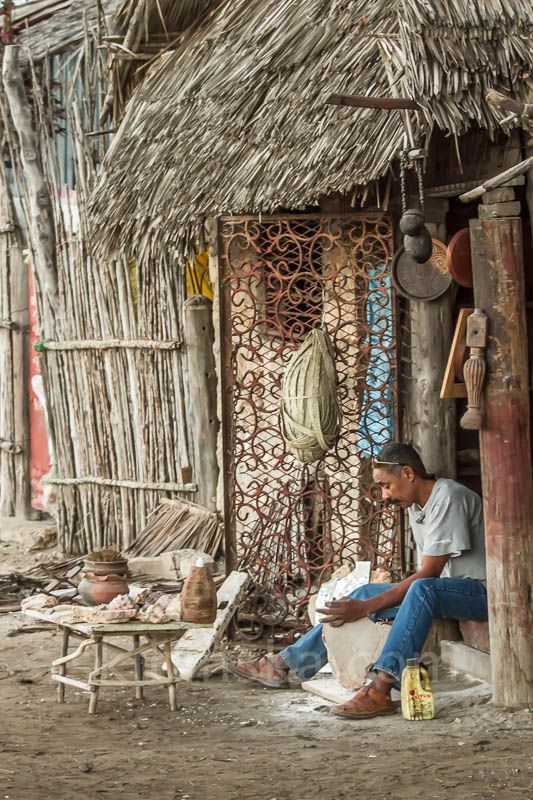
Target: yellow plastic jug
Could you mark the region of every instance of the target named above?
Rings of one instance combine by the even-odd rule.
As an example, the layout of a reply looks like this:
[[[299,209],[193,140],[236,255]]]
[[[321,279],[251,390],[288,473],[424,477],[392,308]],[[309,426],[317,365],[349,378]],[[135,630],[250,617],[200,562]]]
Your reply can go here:
[[[427,671],[424,667],[420,665],[417,659],[408,659],[402,674],[401,687],[401,706],[403,717],[407,720],[426,720],[433,719],[435,715],[435,708],[433,695]]]

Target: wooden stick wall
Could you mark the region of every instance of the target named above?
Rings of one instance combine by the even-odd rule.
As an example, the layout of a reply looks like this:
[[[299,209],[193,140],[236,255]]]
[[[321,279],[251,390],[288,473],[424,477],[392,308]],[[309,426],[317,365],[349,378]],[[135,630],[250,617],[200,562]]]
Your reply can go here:
[[[155,258],[144,252],[137,262],[129,253],[109,262],[96,261],[88,247],[87,201],[110,137],[86,135],[97,129],[101,103],[106,93],[105,65],[95,37],[88,33],[79,52],[30,66],[32,105],[23,97],[4,91],[0,99],[5,135],[22,201],[30,245],[42,336],[41,359],[54,452],[53,484],[60,545],[65,552],[78,553],[106,546],[127,547],[140,532],[149,514],[164,496],[195,498],[185,412],[186,362],[182,345],[183,273],[171,251]],[[20,149],[29,133],[13,123],[27,114],[37,143],[38,157],[29,170]],[[60,143],[66,134],[70,139],[75,192],[64,188]],[[24,84],[15,58],[11,55],[9,80]],[[52,243],[52,259],[42,260],[43,247]],[[57,297],[50,289],[50,276],[57,278]],[[49,223],[51,234],[43,241],[42,234]],[[83,348],[68,343],[97,343]],[[97,342],[114,343],[113,347],[99,346]],[[153,345],[171,342],[171,347]]]

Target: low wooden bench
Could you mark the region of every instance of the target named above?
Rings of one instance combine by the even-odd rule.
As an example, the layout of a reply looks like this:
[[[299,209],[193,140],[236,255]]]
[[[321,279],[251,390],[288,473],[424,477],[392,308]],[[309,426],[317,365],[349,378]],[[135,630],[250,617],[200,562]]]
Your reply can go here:
[[[39,611],[27,610],[25,614],[35,619],[48,622],[62,633],[60,656],[52,661],[52,679],[59,683],[57,701],[63,704],[65,695],[65,686],[71,686],[90,692],[89,713],[96,714],[100,687],[135,687],[136,698],[142,699],[144,686],[165,686],[168,690],[170,710],[176,711],[176,682],[179,678],[172,661],[172,645],[189,630],[213,627],[185,622],[154,624],[135,621],[110,624],[72,623],[59,620],[51,620],[49,616]],[[89,647],[94,647],[94,667],[84,679],[71,677],[67,672]],[[162,655],[166,666],[166,675],[144,668],[145,655],[151,652]],[[105,678],[104,673],[114,670],[126,661],[133,661],[135,679],[131,680],[120,677]],[[131,638],[131,646],[126,647],[109,640],[119,638]],[[69,646],[71,638],[81,639],[79,646],[69,654]],[[104,661],[104,649],[115,655],[109,661]],[[87,671],[81,664],[75,665]],[[141,637],[146,641],[141,644]]]

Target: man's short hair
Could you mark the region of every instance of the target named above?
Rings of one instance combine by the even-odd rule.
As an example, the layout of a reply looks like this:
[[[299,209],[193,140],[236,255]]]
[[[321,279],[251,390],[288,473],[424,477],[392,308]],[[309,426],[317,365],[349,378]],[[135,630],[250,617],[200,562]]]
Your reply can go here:
[[[401,470],[394,469],[400,467],[407,466],[411,467],[418,476],[427,479],[432,479],[435,477],[428,473],[418,452],[410,445],[398,442],[390,442],[383,447],[374,461],[375,467],[382,468],[394,472]]]

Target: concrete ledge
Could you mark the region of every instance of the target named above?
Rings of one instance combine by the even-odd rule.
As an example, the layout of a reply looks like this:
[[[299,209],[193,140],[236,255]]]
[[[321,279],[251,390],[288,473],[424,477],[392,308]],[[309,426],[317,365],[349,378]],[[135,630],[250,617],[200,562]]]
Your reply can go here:
[[[441,643],[441,659],[443,664],[454,671],[464,673],[487,683],[491,684],[491,663],[489,654],[468,646],[462,642],[448,641],[443,640]]]

